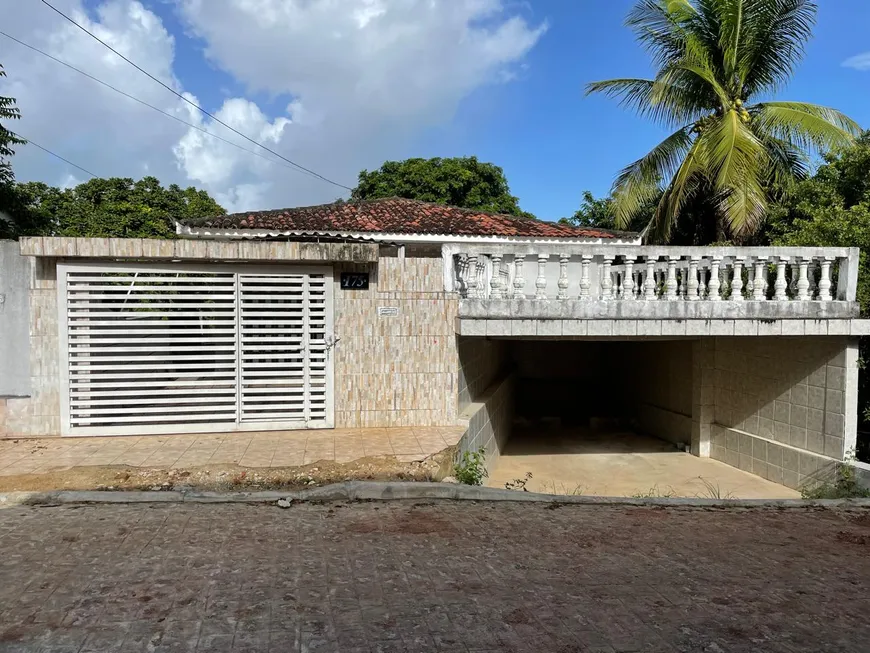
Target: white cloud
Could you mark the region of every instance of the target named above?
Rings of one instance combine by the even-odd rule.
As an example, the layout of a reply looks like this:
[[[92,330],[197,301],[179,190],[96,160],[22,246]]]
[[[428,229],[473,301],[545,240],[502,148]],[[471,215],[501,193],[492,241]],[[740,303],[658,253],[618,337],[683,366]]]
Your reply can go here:
[[[248,97],[227,97],[215,113],[216,117],[286,157],[352,187],[359,169],[377,167],[385,159],[420,154],[409,150],[409,141],[429,127],[449,123],[463,98],[486,84],[509,82],[547,26],[534,26],[507,10],[508,0],[173,0],[186,29],[201,40],[210,63],[232,76],[249,93],[263,93],[287,108],[278,115],[268,113]],[[19,126],[22,134],[102,176],[140,176],[147,171],[167,183],[193,184],[208,189],[230,209],[253,209],[331,201],[345,191],[261,159],[155,113],[15,44],[7,44],[3,61],[9,75],[0,92],[17,98],[24,117]],[[39,3],[25,3],[3,26],[11,33],[144,100],[247,148],[258,149],[166,91]],[[58,0],[58,7],[178,91],[185,90],[176,75],[175,40],[158,17],[134,0],[106,0],[91,22],[81,9],[81,0]],[[17,177],[61,183],[71,171],[32,148],[21,148],[14,161]]]
[[[870,70],[870,52],[866,52],[852,57],[844,61],[842,66],[852,68],[861,71],[866,71]]]

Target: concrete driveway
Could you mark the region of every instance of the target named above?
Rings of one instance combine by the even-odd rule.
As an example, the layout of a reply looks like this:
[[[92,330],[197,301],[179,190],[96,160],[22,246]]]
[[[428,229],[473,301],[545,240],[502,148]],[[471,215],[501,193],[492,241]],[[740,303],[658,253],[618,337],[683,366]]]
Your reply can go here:
[[[870,634],[866,605],[870,586],[870,512],[817,510],[706,510],[470,502],[295,505],[285,511],[271,506],[183,504],[0,509],[0,650],[37,653],[290,651],[359,653],[584,652],[853,652],[865,650]]]
[[[682,497],[758,499],[799,498],[800,494],[794,490],[740,470],[721,462],[677,451],[674,446],[662,440],[626,431],[612,432],[594,432],[586,428],[518,431],[511,439],[487,481],[487,486],[505,488],[505,483],[524,478],[527,472],[533,473],[527,485],[529,491],[557,494],[573,494],[607,496]]]

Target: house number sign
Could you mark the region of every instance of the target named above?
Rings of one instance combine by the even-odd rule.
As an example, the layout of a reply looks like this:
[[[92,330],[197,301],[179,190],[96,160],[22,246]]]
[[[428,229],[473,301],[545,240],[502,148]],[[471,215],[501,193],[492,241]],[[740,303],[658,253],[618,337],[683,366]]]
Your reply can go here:
[[[365,290],[369,288],[369,273],[347,272],[342,272],[340,279],[340,285],[343,290]]]

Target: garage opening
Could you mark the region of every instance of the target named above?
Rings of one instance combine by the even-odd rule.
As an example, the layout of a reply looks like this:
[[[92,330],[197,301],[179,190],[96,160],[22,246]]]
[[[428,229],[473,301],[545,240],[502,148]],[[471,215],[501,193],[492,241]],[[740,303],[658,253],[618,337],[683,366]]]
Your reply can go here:
[[[503,388],[502,378],[509,379],[510,420],[506,419],[499,402],[487,402],[481,430],[491,429],[492,437],[480,436],[476,442],[485,447],[489,466],[488,486],[500,488],[524,482],[527,490],[547,493],[616,496],[660,496],[774,498],[795,496],[793,491],[711,459],[691,455],[692,423],[695,386],[693,359],[694,343],[692,339],[619,341],[572,341],[505,339],[478,341],[459,347],[466,379],[473,380],[481,375],[472,371],[495,370],[493,384]]]

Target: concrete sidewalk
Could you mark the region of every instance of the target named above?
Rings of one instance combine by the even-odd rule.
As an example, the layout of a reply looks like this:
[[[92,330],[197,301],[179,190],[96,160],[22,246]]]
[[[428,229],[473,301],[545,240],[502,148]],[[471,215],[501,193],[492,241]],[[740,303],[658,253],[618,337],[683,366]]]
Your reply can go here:
[[[7,440],[0,440],[0,476],[54,472],[73,468],[121,465],[125,466],[175,469],[219,465],[231,465],[263,469],[307,465],[321,461],[345,463],[368,456],[395,456],[400,463],[421,460],[458,443],[464,431],[464,427],[405,427],[271,432],[128,437],[77,437]]]

